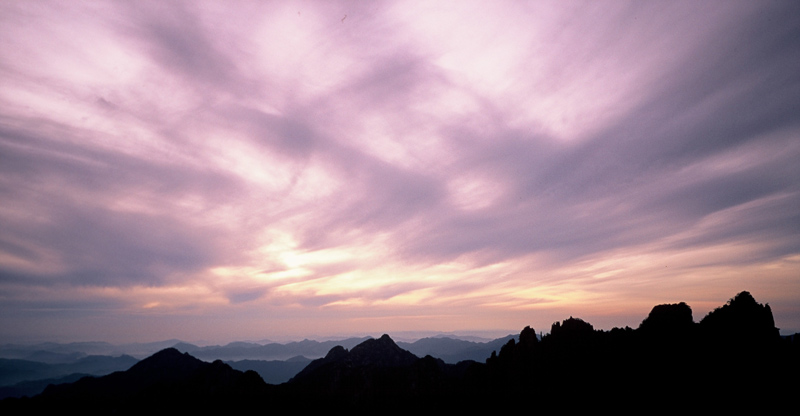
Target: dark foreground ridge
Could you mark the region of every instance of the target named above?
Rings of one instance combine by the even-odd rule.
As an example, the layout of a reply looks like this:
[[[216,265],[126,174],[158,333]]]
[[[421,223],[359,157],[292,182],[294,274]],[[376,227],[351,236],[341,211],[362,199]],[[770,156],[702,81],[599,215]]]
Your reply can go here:
[[[337,345],[323,358],[315,360],[286,384],[268,385],[253,371],[241,372],[220,361],[207,363],[171,348],[159,352],[124,371],[101,377],[86,377],[74,383],[49,386],[42,394],[30,399],[8,399],[0,402],[2,414],[42,411],[72,411],[97,414],[156,414],[197,412],[201,414],[236,411],[262,413],[286,412],[363,413],[435,412],[521,410],[574,411],[608,409],[647,412],[658,410],[724,410],[746,406],[764,411],[780,409],[792,401],[800,385],[800,350],[797,343],[780,337],[769,306],[758,304],[748,292],[742,292],[695,324],[690,307],[684,303],[655,306],[638,328],[615,328],[609,331],[595,330],[591,324],[574,317],[553,324],[549,334],[539,339],[532,327],[523,328],[518,341],[512,339],[482,363],[471,361],[449,364],[430,356],[420,358],[399,347],[388,335],[365,341],[349,350]]]

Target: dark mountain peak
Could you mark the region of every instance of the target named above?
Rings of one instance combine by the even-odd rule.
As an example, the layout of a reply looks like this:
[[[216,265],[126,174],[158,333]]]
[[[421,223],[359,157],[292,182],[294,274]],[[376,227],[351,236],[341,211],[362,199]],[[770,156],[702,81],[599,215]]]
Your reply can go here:
[[[183,353],[173,347],[169,347],[171,348],[166,348],[155,353],[146,359],[142,360],[142,362],[153,361],[170,361],[179,360],[185,357],[195,358],[187,353]]]
[[[729,300],[727,304],[713,310],[700,321],[701,327],[711,335],[723,338],[746,338],[751,340],[766,339],[775,339],[779,338],[779,332],[774,323],[774,319],[769,305],[763,305],[758,303],[748,291],[742,291],[733,298]]]
[[[419,358],[406,350],[399,347],[388,335],[385,334],[378,339],[371,339],[363,342],[355,347],[351,350],[348,358],[353,365],[360,366],[373,365],[381,367],[394,367],[411,365]]]
[[[316,372],[321,368],[327,366],[333,366],[346,361],[350,351],[339,345],[337,345],[330,349],[325,357],[314,360],[293,377],[290,381],[294,380],[295,381],[304,379],[308,379],[309,375]]]
[[[729,301],[728,304],[732,306],[736,305],[744,307],[752,307],[758,305],[758,304],[752,295],[747,291],[742,291]]]
[[[538,339],[536,335],[535,330],[529,326],[526,326],[521,332],[519,338],[521,345],[526,346],[532,346],[538,343]]]
[[[324,358],[324,360],[328,361],[333,360],[337,360],[344,357],[348,354],[348,350],[341,346],[338,345],[330,349]]]
[[[306,380],[324,373],[333,378],[332,374],[349,373],[355,369],[368,368],[392,368],[412,366],[419,358],[408,351],[401,348],[386,334],[377,339],[368,339],[355,346],[349,351],[341,346],[333,347],[325,357],[313,361],[291,380],[295,381]]]
[[[132,374],[152,373],[165,374],[183,374],[189,372],[195,371],[206,363],[186,353],[182,353],[174,348],[166,348],[140,361],[131,367],[129,371]]]
[[[35,398],[41,405],[57,409],[64,406],[85,406],[86,402],[95,405],[105,413],[118,413],[123,409],[125,414],[137,414],[149,411],[165,402],[180,403],[183,410],[189,410],[193,412],[208,411],[207,404],[236,405],[233,399],[260,400],[267,386],[254,371],[241,372],[218,360],[212,363],[207,363],[171,347],[158,352],[136,364],[126,371],[119,371],[100,377],[85,377],[73,383],[48,386],[43,393]]]
[[[667,334],[678,332],[684,332],[692,328],[694,324],[691,308],[685,302],[681,302],[677,304],[663,304],[654,306],[647,318],[646,317],[639,326],[639,330],[648,331],[658,331]]]
[[[594,332],[593,326],[589,323],[579,318],[574,318],[572,316],[560,323],[558,322],[553,323],[551,327],[551,336],[566,336],[590,334]]]

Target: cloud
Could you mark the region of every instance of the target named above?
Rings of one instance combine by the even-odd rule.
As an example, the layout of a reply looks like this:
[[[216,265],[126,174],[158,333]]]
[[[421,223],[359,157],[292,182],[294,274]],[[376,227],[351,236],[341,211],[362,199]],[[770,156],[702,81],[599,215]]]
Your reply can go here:
[[[652,287],[656,282],[684,280],[638,262],[679,257],[693,277],[701,267],[773,268],[798,254],[796,208],[800,182],[797,108],[800,103],[798,9],[793,3],[668,3],[561,5],[553,3],[466,4],[457,8],[403,3],[238,3],[235,8],[202,1],[163,4],[46,5],[36,9],[14,4],[3,6],[0,65],[0,283],[8,299],[51,287],[120,289],[141,296],[140,304],[167,306],[166,295],[142,289],[203,293],[194,312],[227,307],[250,314],[261,306],[283,316],[310,316],[323,309],[339,308],[343,317],[431,304],[430,316],[443,304],[459,305],[459,313],[496,308],[560,308],[630,292],[622,287]],[[709,254],[704,265],[680,252]],[[124,310],[130,306],[112,296],[108,302]],[[797,297],[796,283],[779,296]],[[675,294],[692,292],[676,282]]]
[[[120,152],[79,144],[86,131],[68,128],[22,129],[3,128],[0,145],[5,162],[1,192],[13,204],[6,205],[4,233],[8,255],[24,265],[23,270],[38,276],[38,283],[105,285],[156,284],[170,279],[170,275],[192,273],[226,257],[220,247],[228,231],[194,221],[192,206],[182,210],[181,201],[198,195],[206,204],[223,205],[230,202],[219,192],[223,190],[228,196],[243,192],[239,180],[225,173],[140,159]]]

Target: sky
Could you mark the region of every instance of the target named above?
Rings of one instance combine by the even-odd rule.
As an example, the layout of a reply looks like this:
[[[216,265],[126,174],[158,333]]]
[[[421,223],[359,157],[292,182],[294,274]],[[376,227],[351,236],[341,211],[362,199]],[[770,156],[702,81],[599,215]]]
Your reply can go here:
[[[797,1],[372,1],[236,1],[8,1],[0,3],[0,306],[0,342],[207,340],[283,339],[425,331],[516,333],[527,325],[546,333],[553,322],[578,316],[600,329],[639,325],[655,304],[687,302],[696,321],[744,289],[771,308],[782,334],[800,332],[800,6]]]

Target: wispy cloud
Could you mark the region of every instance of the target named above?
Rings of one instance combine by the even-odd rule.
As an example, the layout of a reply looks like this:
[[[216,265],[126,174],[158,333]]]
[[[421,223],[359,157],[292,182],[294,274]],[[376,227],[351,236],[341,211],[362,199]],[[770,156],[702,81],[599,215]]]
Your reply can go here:
[[[591,3],[535,2],[437,4],[334,2],[169,2],[12,4],[0,6],[0,171],[0,295],[4,338],[47,336],[35,323],[75,310],[118,326],[174,328],[176,336],[195,337],[185,322],[205,322],[222,336],[234,336],[223,322],[260,323],[266,331],[300,335],[304,331],[355,332],[395,317],[394,326],[413,326],[411,316],[435,317],[419,326],[452,325],[453,329],[515,328],[528,318],[541,327],[566,312],[613,325],[636,325],[653,301],[692,301],[714,306],[745,288],[774,307],[779,324],[800,330],[797,271],[800,248],[800,142],[800,71],[799,8],[791,2]],[[74,337],[101,337],[84,322]]]

